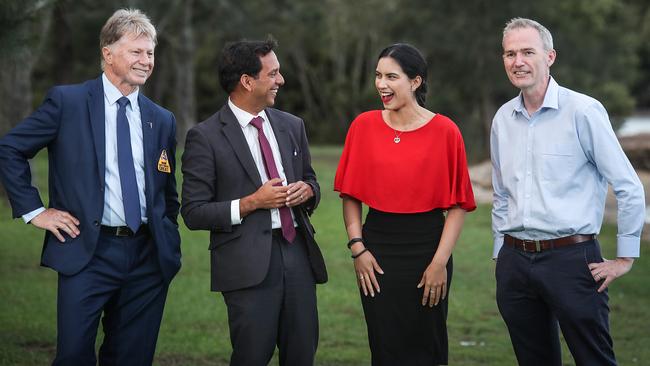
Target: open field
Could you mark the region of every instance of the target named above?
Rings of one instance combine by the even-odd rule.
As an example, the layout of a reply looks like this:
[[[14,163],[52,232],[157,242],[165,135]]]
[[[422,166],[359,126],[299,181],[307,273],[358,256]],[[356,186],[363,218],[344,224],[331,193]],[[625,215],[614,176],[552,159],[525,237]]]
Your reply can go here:
[[[13,220],[6,201],[0,204],[0,365],[44,365],[50,363],[55,350],[56,288],[56,273],[38,266],[43,233],[19,220]],[[469,214],[454,256],[454,278],[450,296],[449,332],[450,338],[450,365],[514,365],[515,361],[505,326],[498,313],[495,301],[494,265],[491,259],[490,207],[482,204],[476,212]],[[340,200],[331,187],[340,148],[318,147],[313,149],[314,163],[322,188],[322,201],[313,218],[318,240],[324,252],[330,275],[330,282],[318,288],[321,335],[316,365],[369,365],[369,357],[365,326],[351,262],[347,249],[341,214]],[[157,348],[156,365],[227,365],[230,349],[225,306],[220,294],[209,292],[208,233],[188,231],[181,222],[183,243],[183,267],[171,286]],[[610,292],[611,326],[620,365],[650,365],[650,334],[647,330],[650,322],[650,290],[646,280],[650,277],[650,243],[643,242],[642,256],[628,275],[613,284]],[[600,237],[604,255],[610,258],[615,252],[615,227],[605,226]],[[46,163],[41,155],[35,160],[36,182],[43,188],[46,183]],[[565,348],[565,365],[573,365],[572,361]]]

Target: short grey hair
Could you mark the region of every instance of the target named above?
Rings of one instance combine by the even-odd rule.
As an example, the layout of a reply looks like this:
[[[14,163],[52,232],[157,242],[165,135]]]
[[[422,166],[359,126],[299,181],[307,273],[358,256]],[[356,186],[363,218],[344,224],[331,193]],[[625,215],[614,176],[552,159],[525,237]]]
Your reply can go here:
[[[543,44],[545,51],[549,51],[553,49],[553,39],[551,34],[549,30],[538,22],[530,19],[518,17],[512,19],[507,22],[503,32],[504,39],[506,35],[509,31],[516,29],[527,28],[532,28],[537,30],[539,34]]]
[[[146,36],[151,39],[155,46],[157,42],[157,35],[156,30],[148,17],[138,9],[119,9],[109,18],[102,28],[100,34],[100,56],[103,48],[111,45],[120,40],[124,35],[129,34],[137,38],[141,36]],[[103,56],[101,56],[101,64],[103,70],[104,64]]]

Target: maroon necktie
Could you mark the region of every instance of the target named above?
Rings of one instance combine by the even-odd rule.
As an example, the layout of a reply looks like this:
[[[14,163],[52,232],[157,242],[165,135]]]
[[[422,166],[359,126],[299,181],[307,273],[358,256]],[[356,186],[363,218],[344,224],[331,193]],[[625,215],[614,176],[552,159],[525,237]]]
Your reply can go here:
[[[280,177],[275,163],[271,147],[269,142],[263,131],[262,125],[264,121],[263,117],[257,116],[252,119],[251,123],[258,131],[258,138],[264,161],[267,174],[269,179],[278,178]],[[295,229],[293,225],[293,221],[289,207],[283,206],[278,209],[279,211],[283,237],[290,243],[292,243],[296,235]],[[281,186],[281,183],[276,184]]]

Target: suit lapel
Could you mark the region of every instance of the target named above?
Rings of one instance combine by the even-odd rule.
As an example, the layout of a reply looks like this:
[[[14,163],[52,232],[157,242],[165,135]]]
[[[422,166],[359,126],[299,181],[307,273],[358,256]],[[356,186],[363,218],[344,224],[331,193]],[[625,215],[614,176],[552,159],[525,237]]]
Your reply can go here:
[[[283,169],[288,183],[296,182],[293,166],[293,155],[295,152],[293,144],[288,130],[285,121],[282,120],[271,115],[271,109],[266,109],[265,111],[275,135],[277,141],[281,156]]]
[[[94,143],[98,169],[98,179],[102,187],[105,182],[105,121],[104,98],[102,80],[101,76],[89,83],[89,94],[87,99],[90,121]]]
[[[230,108],[226,104],[219,113],[220,121],[223,125],[223,132],[229,142],[242,166],[251,179],[258,187],[263,183],[254,161],[248,145],[240,126]]]
[[[152,187],[153,181],[153,175],[152,164],[157,165],[158,158],[156,155],[155,147],[159,145],[155,141],[156,132],[159,127],[155,120],[155,116],[150,102],[139,93],[138,96],[138,102],[140,110],[143,138],[143,154],[144,162],[145,184],[145,196],[147,200],[147,207],[151,207],[149,203],[153,202],[150,194],[154,189],[146,189],[146,187]]]

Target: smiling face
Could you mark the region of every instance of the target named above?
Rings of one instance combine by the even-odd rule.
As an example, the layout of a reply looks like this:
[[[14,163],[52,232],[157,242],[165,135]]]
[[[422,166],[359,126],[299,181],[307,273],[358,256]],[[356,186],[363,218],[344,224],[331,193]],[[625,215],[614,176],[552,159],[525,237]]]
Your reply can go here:
[[[274,105],[278,90],[284,83],[284,79],[280,72],[280,64],[275,53],[272,51],[260,57],[262,68],[258,74],[257,78],[253,78],[252,82],[251,95],[256,108],[259,112],[263,109]]]
[[[410,79],[404,72],[398,63],[392,57],[383,57],[379,59],[376,70],[375,85],[379,93],[385,109],[390,110],[398,110],[405,106],[417,105],[417,101],[414,92],[421,83],[421,79],[418,75],[415,79]]]
[[[136,38],[130,34],[125,34],[122,38],[113,44],[102,48],[102,55],[104,59],[104,71],[108,79],[121,91],[123,95],[127,95],[136,90],[139,86],[144,84],[153,71],[154,65],[154,43],[148,36],[141,36]]]
[[[550,67],[554,62],[556,55],[554,50],[545,50],[539,33],[535,28],[516,28],[507,32],[503,38],[503,57],[505,70],[511,83],[525,93],[533,92],[544,93],[547,85],[550,73]]]

